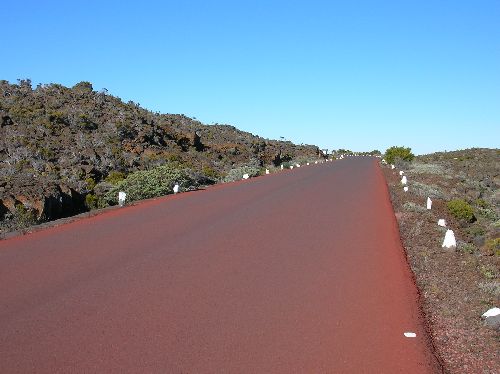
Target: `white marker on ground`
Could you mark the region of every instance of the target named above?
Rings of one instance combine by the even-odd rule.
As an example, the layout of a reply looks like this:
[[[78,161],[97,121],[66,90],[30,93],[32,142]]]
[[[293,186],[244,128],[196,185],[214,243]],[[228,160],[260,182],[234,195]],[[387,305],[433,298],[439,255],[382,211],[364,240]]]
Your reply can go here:
[[[179,185],[177,184],[175,184],[173,188],[174,195],[175,193],[176,195],[179,191]]]
[[[439,219],[438,221],[438,225],[442,227],[446,227],[446,223],[445,219]]]
[[[432,201],[429,196],[427,199],[427,209],[430,210],[432,209]]]
[[[404,171],[399,171],[399,175],[403,175],[404,173]]]
[[[118,198],[119,206],[123,206],[125,203],[126,197],[126,193],[122,191],[120,191],[118,195]]]
[[[448,229],[445,235],[445,237],[442,246],[444,248],[448,248],[448,249],[457,247],[456,246],[456,240],[455,238],[454,233],[452,230]]]
[[[244,174],[243,177],[243,179],[246,179],[244,180],[249,179],[249,174]]]
[[[408,187],[406,186],[402,189],[404,189],[404,192],[408,192]]]
[[[500,308],[496,307],[490,309],[481,316],[485,318],[489,317],[493,317],[499,315],[500,315]]]
[[[404,332],[404,336],[408,338],[414,338],[416,337],[416,333],[410,332]]]
[[[270,173],[269,169],[266,169],[266,173],[265,171],[266,175],[270,174]]]
[[[401,180],[401,183],[404,185],[408,184],[407,183],[407,177],[405,176],[403,176]]]

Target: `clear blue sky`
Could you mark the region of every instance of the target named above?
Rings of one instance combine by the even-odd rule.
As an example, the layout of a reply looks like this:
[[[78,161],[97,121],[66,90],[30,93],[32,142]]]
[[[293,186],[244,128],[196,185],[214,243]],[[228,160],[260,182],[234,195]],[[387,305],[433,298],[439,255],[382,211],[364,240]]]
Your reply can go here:
[[[107,88],[111,94],[140,103],[143,107],[165,113],[183,113],[207,123],[227,123],[268,138],[284,137],[297,143],[316,144],[324,148],[349,148],[355,150],[385,149],[392,145],[408,145],[417,153],[473,147],[500,147],[500,0],[469,0],[319,1],[212,1],[208,0],[146,1],[43,1],[1,0],[0,7],[2,17],[0,78],[14,82],[19,78],[30,78],[35,83],[59,83],[69,86],[84,80],[92,82],[95,89]]]

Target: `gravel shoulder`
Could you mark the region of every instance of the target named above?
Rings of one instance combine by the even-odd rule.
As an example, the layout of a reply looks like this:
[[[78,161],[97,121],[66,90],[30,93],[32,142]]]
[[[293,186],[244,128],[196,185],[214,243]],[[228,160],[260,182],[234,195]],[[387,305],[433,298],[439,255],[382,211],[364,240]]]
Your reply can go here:
[[[485,325],[480,316],[489,309],[500,305],[500,257],[498,248],[499,228],[498,180],[499,176],[498,150],[471,149],[463,151],[440,153],[417,157],[412,164],[401,164],[395,169],[383,167],[406,254],[420,292],[421,303],[435,348],[447,373],[500,373],[500,332]],[[465,222],[454,217],[447,207],[447,202],[453,199],[462,199],[470,203],[474,210],[474,222]],[[454,249],[441,248],[445,233],[448,228],[454,231],[458,246]],[[408,191],[404,192],[399,173],[402,169],[408,180]],[[431,211],[426,208],[426,200],[429,195],[433,202]],[[445,219],[448,227],[437,226],[438,219]]]

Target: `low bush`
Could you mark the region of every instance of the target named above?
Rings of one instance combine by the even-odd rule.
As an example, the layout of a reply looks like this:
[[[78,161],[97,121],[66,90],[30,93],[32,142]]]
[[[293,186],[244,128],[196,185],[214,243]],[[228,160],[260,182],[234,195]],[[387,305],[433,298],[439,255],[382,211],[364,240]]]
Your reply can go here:
[[[127,194],[126,202],[129,202],[161,196],[173,193],[173,188],[175,184],[179,185],[181,191],[189,189],[196,186],[196,182],[192,179],[186,171],[172,167],[171,165],[162,165],[146,171],[138,171],[130,174],[123,180],[113,187],[105,196],[105,201],[110,205],[117,205],[117,200],[118,192],[122,191]]]
[[[107,177],[106,177],[105,181],[114,185],[118,184],[120,182],[125,179],[125,174],[121,172],[117,171],[111,171]]]
[[[96,195],[94,194],[87,194],[85,197],[85,205],[89,211],[97,208],[98,206],[98,199]]]
[[[391,164],[395,163],[397,159],[398,159],[405,161],[410,162],[414,159],[415,155],[411,152],[411,148],[407,147],[393,146],[389,148],[388,148],[385,153],[384,158],[389,164]]]
[[[223,182],[230,182],[240,180],[242,179],[244,174],[248,174],[250,177],[254,177],[259,175],[260,173],[260,168],[255,166],[251,166],[245,165],[246,166],[242,166],[235,168],[231,169],[225,177]]]
[[[447,205],[448,211],[456,218],[468,222],[474,222],[476,219],[472,206],[464,200],[460,199],[455,199],[448,202]]]

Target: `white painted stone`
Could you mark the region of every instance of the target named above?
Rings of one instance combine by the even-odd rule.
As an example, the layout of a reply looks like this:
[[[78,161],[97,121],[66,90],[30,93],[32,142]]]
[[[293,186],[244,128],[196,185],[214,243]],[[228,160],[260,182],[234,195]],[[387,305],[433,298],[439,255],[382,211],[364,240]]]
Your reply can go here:
[[[395,167],[392,163],[391,165],[391,169],[395,169]]]
[[[305,164],[308,166],[311,164],[309,163]]]
[[[407,177],[403,175],[402,180],[401,178],[401,183],[404,185],[408,184],[407,183]]]
[[[446,223],[445,219],[439,219],[438,221],[438,225],[442,227],[446,227]]]
[[[496,330],[500,329],[500,309],[498,308],[492,308],[482,315],[482,317],[485,321],[485,324],[491,328]]]
[[[300,163],[299,165],[297,162],[296,167],[300,168]]]
[[[500,315],[500,308],[496,307],[494,307],[485,312],[482,316],[484,318],[491,317],[495,316]]]
[[[456,240],[454,234],[454,233],[452,230],[448,229],[445,235],[445,237],[442,246],[444,248],[448,248],[448,249],[452,248],[456,248]]]
[[[174,195],[175,193],[176,195],[179,191],[179,185],[177,184],[175,184],[173,188]]]
[[[269,169],[265,169],[267,170],[265,171],[266,175],[270,174],[270,173]]]
[[[427,201],[426,205],[428,210],[431,210],[432,208],[432,201],[429,196],[427,199]]]
[[[404,189],[404,192],[408,192],[408,187],[406,186],[402,189]]]
[[[249,174],[244,174],[243,177],[243,179],[246,179],[244,180],[249,179]]]
[[[281,164],[281,170],[285,169],[284,168],[283,164],[282,166]]]
[[[295,167],[292,165],[291,164],[290,169],[293,169]]]
[[[118,195],[118,200],[119,206],[123,206],[125,204],[126,198],[126,193],[122,191],[120,191]]]
[[[401,177],[404,173],[404,171],[399,171],[399,175],[401,175]]]
[[[404,336],[408,338],[414,338],[416,337],[416,333],[410,332],[404,332]]]
[[[315,161],[315,164],[318,164],[318,161]]]

